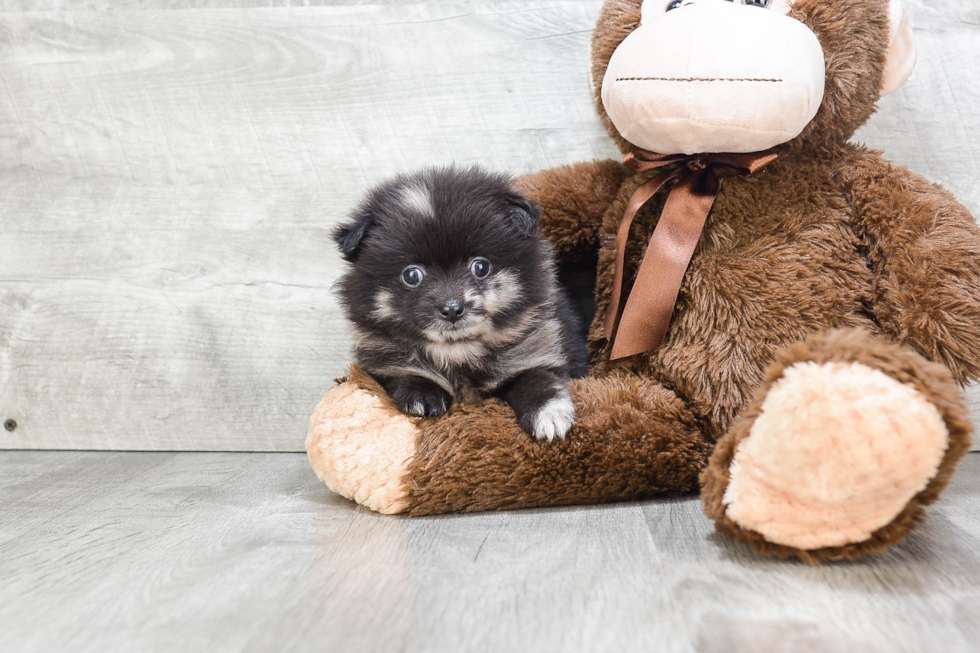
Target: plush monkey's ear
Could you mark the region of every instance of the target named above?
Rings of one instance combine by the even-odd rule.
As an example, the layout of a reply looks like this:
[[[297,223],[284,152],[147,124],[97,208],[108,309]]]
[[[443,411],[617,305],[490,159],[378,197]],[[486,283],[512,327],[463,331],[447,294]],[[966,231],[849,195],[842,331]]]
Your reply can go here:
[[[350,261],[354,260],[364,238],[374,223],[372,215],[366,210],[359,210],[349,222],[340,225],[333,231],[333,237],[339,248],[345,260]]]
[[[511,219],[521,235],[525,237],[531,237],[536,231],[540,216],[540,209],[535,203],[522,195],[514,193],[508,200],[511,210]]]
[[[890,40],[885,69],[882,78],[881,95],[886,95],[895,91],[905,83],[912,73],[916,60],[916,47],[910,22],[902,5],[898,0],[891,0],[889,7],[890,31]]]

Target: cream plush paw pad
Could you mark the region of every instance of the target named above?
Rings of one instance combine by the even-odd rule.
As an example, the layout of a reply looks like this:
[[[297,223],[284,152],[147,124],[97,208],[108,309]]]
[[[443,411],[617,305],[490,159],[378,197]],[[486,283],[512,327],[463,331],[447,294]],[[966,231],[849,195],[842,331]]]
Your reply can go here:
[[[317,406],[311,418],[306,443],[307,452],[312,468],[330,490],[378,512],[392,515],[408,508],[408,488],[404,478],[416,451],[417,429],[412,420],[374,394],[347,381],[331,389]]]
[[[859,362],[819,364],[805,361],[788,368],[770,390],[748,435],[737,447],[730,470],[730,480],[723,499],[728,517],[743,527],[759,533],[771,542],[806,550],[866,541],[874,531],[890,523],[936,474],[947,447],[949,433],[939,412],[919,391]]]

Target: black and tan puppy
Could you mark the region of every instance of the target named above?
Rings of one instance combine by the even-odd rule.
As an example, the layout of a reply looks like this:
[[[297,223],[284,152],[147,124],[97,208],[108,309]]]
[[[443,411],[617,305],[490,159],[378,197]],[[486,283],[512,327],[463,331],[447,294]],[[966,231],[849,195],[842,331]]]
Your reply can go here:
[[[569,396],[569,380],[587,372],[587,350],[577,317],[557,280],[550,244],[536,234],[539,209],[511,186],[508,177],[476,169],[444,168],[400,176],[372,190],[347,223],[337,229],[334,237],[350,267],[338,283],[339,295],[355,330],[355,361],[380,382],[404,412],[418,416],[444,415],[453,402],[500,396],[512,406],[523,429],[544,440],[564,436],[574,423],[574,408]]]

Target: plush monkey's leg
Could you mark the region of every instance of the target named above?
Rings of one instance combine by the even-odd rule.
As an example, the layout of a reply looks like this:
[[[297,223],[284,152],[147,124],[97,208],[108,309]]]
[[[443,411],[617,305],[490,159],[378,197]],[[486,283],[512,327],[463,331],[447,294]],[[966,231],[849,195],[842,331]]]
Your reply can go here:
[[[750,543],[761,553],[783,557],[794,556],[811,563],[881,551],[902,540],[924,517],[922,506],[936,500],[952,475],[957,462],[969,448],[971,424],[960,392],[946,367],[929,362],[907,347],[891,344],[858,330],[820,334],[780,352],[768,373],[768,380],[725,437],[720,440],[702,477],[704,509],[720,531]]]
[[[711,448],[701,437],[694,417],[673,393],[649,379],[621,376],[574,381],[571,389],[578,422],[563,440],[538,441],[520,428],[510,407],[498,400],[454,406],[446,416],[433,419],[410,418],[399,413],[371,379],[355,370],[350,381],[330,391],[312,418],[307,447],[313,467],[330,488],[376,511],[417,515],[629,500],[665,493],[683,493],[698,488],[698,475],[706,463]]]

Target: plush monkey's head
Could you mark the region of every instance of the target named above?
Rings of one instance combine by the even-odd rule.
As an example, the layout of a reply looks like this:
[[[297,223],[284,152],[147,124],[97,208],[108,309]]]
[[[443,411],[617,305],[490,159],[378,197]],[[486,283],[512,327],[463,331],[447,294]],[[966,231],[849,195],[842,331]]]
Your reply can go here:
[[[624,152],[637,147],[664,154],[761,151],[785,143],[812,146],[847,140],[872,114],[879,97],[903,85],[916,61],[911,29],[898,0],[606,0],[592,42],[592,82],[598,110],[610,134]]]

